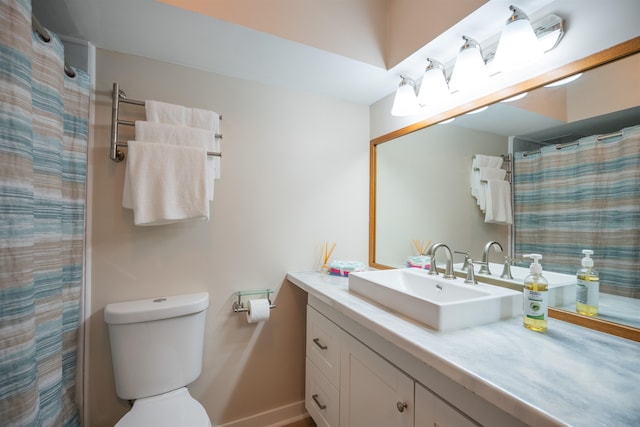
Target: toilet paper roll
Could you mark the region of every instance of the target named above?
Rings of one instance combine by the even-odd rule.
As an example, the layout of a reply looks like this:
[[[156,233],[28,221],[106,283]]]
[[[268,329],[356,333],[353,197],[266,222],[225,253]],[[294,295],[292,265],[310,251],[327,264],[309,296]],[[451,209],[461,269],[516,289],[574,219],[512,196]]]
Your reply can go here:
[[[248,323],[255,323],[268,320],[270,315],[270,303],[268,299],[264,298],[262,299],[250,299],[248,302],[248,310],[246,315]]]

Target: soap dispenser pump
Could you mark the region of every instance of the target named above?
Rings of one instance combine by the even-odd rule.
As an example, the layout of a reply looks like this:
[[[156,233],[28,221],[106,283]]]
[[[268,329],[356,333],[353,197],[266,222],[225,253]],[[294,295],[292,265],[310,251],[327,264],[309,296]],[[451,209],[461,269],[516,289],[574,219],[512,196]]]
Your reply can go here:
[[[548,307],[548,282],[542,275],[542,265],[538,262],[543,258],[541,254],[526,254],[522,257],[534,259],[530,266],[530,274],[524,278],[524,283],[523,294],[524,310],[523,325],[528,329],[539,332],[545,332],[547,329]]]
[[[585,249],[581,251],[584,255],[581,263],[581,267],[577,273],[576,304],[576,311],[580,314],[590,316],[594,316],[598,314],[599,296],[599,276],[594,267],[594,262],[591,257],[593,250]]]

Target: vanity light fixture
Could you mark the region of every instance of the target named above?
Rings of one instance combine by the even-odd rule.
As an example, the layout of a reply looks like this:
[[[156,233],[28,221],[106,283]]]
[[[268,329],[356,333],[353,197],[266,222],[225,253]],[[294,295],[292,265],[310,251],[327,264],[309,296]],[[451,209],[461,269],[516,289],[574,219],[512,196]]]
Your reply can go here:
[[[410,78],[401,75],[402,79],[396,92],[391,112],[392,116],[409,116],[418,113],[420,109],[415,90],[415,82]]]
[[[582,76],[582,73],[579,73],[568,77],[548,84],[544,86],[544,87],[548,88],[560,86],[570,83],[576,80]]]
[[[512,13],[502,31],[495,54],[494,60],[496,68],[501,71],[508,71],[526,67],[542,58],[543,54],[542,48],[532,27],[528,17],[521,9],[511,5],[509,8]]]
[[[435,105],[441,102],[450,95],[449,89],[445,77],[445,69],[442,63],[429,58],[426,59],[429,63],[425,70],[420,87],[418,95],[418,101],[420,105]]]
[[[454,92],[476,89],[489,83],[490,76],[510,69],[521,68],[540,58],[540,56],[556,47],[564,35],[564,20],[553,13],[531,22],[526,14],[520,9],[513,5],[509,7],[511,14],[498,42],[485,47],[484,53],[477,41],[470,37],[463,36],[464,43],[460,49],[448,81],[449,90],[447,94],[447,70],[442,63],[428,58],[429,63],[424,72],[420,89],[416,98],[416,85],[414,81],[403,76],[395,97],[392,112],[393,116],[405,116],[417,114],[422,106],[433,106],[439,104]],[[547,86],[564,84],[564,80]],[[513,101],[519,98],[515,98],[503,102]],[[496,37],[489,40],[499,39]]]
[[[482,86],[487,83],[489,76],[480,45],[472,38],[467,36],[463,36],[464,42],[457,56],[449,84],[449,86],[452,92],[464,90],[471,90]]]

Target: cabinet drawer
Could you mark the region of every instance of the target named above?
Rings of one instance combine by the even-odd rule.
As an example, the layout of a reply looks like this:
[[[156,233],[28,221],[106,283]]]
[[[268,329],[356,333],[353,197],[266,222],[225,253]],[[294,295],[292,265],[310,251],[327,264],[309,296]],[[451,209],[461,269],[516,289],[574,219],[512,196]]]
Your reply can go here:
[[[310,359],[306,357],[305,394],[305,407],[317,425],[319,427],[339,427],[339,392],[320,371]]]
[[[307,315],[306,355],[326,377],[334,387],[339,388],[340,368],[340,351],[342,336],[342,332],[339,327],[308,305]]]

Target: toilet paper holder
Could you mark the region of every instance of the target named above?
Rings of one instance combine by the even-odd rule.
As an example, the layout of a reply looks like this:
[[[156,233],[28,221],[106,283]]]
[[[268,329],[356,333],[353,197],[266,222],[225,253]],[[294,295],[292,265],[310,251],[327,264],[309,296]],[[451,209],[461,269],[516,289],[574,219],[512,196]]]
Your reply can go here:
[[[243,304],[242,297],[261,295],[265,296],[269,302],[269,308],[272,309],[276,308],[276,305],[271,302],[270,295],[274,293],[274,291],[267,289],[265,290],[243,291],[239,291],[235,292],[237,297],[237,301],[233,303],[232,308],[234,312],[246,312],[250,309]]]

